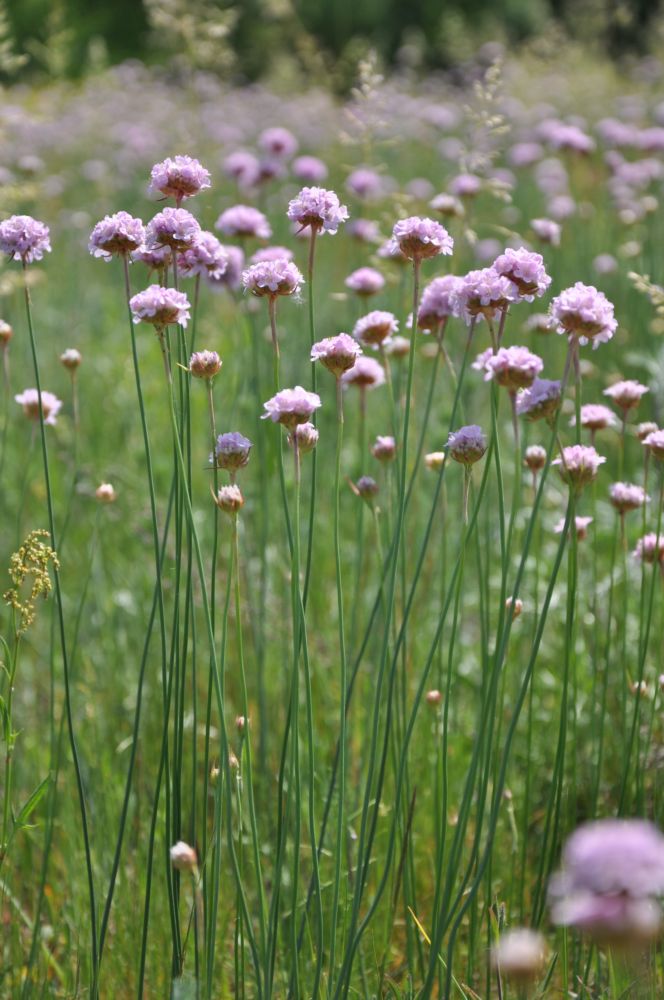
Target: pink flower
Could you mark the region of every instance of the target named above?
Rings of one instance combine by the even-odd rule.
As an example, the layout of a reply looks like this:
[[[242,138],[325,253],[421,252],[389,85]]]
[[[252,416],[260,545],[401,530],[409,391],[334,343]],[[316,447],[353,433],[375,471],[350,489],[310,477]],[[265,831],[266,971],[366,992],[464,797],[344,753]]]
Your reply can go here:
[[[638,406],[642,396],[650,390],[647,387],[634,380],[624,380],[613,384],[602,393],[611,399],[617,406],[625,411]]]
[[[216,237],[211,232],[201,231],[196,241],[187,249],[178,255],[178,268],[182,276],[208,276],[214,278],[222,278],[229,265],[229,259],[228,252]]]
[[[361,390],[368,389],[374,389],[384,384],[386,380],[384,368],[375,359],[361,355],[356,361],[353,367],[344,373],[341,380],[344,385],[357,385]]]
[[[204,350],[192,353],[189,362],[189,371],[195,377],[208,380],[213,378],[220,370],[222,366],[222,362],[220,356],[214,351]]]
[[[378,224],[372,220],[362,218],[358,218],[350,221],[346,227],[346,231],[349,237],[361,243],[372,244],[379,243],[381,239]]]
[[[641,486],[634,484],[622,482],[612,483],[609,490],[610,501],[613,507],[621,514],[640,508],[650,501],[650,497],[645,492]]]
[[[592,286],[588,286],[576,281],[575,285],[561,292],[551,303],[551,314],[557,322],[561,332],[566,333],[570,338],[578,337],[580,344],[592,343],[594,349],[601,343],[609,341],[618,327],[614,315],[614,307],[604,294]]]
[[[394,459],[396,454],[396,445],[394,437],[390,436],[384,436],[378,435],[374,444],[371,450],[374,457],[380,461],[390,461]]]
[[[143,321],[160,328],[173,324],[186,326],[190,315],[190,306],[187,296],[175,289],[152,284],[147,289],[134,295],[130,300],[130,306],[134,323]]]
[[[462,464],[467,465],[473,464],[482,458],[487,448],[487,441],[481,428],[477,425],[467,425],[454,432],[449,434],[448,443],[449,451],[453,459]]]
[[[44,390],[40,393],[34,388],[29,388],[14,397],[15,401],[22,406],[26,416],[34,420],[39,420],[40,408],[42,413],[44,424],[54,426],[62,406],[62,401],[52,393]]]
[[[561,241],[561,227],[559,223],[553,220],[545,218],[537,218],[530,221],[530,225],[533,232],[540,241],[551,246],[558,247]]]
[[[453,177],[448,186],[451,194],[463,198],[471,198],[476,196],[480,192],[482,184],[481,180],[478,176],[468,173],[463,173]]]
[[[656,429],[648,433],[642,440],[643,445],[648,448],[651,454],[658,460],[664,460],[664,430]]]
[[[245,238],[268,239],[272,236],[272,231],[268,221],[263,213],[253,207],[244,205],[235,205],[222,212],[215,223],[215,227],[227,236]]]
[[[358,340],[366,344],[377,346],[396,333],[398,329],[398,322],[393,314],[386,311],[374,310],[359,319],[353,330],[353,336]]]
[[[255,295],[274,297],[282,295],[286,296],[298,294],[304,279],[296,265],[292,261],[282,258],[253,264],[242,273],[242,282],[244,287]]]
[[[336,336],[323,339],[312,346],[311,353],[311,361],[320,361],[337,379],[353,367],[361,353],[361,349],[355,340],[346,333],[341,333]]]
[[[562,456],[554,460],[552,464],[558,466],[561,477],[578,492],[595,479],[600,465],[606,462],[606,458],[599,455],[593,446],[574,445],[563,448]]]
[[[525,389],[532,385],[536,377],[543,369],[543,360],[524,347],[516,346],[502,347],[494,354],[487,358],[485,369],[485,380],[493,379],[500,385],[513,392],[519,389]]]
[[[509,304],[517,300],[518,296],[514,284],[507,278],[497,273],[492,267],[469,271],[464,277],[451,298],[459,315],[463,315],[468,323],[483,316],[491,318],[500,310],[507,308]]]
[[[179,208],[166,208],[161,212],[155,215],[146,228],[146,248],[151,249],[167,246],[176,251],[183,251],[190,247],[198,240],[201,230],[200,224],[187,210]]]
[[[551,283],[551,278],[546,272],[542,256],[538,253],[533,252],[523,248],[515,249],[509,248],[494,261],[493,267],[496,272],[508,278],[516,287],[520,297],[526,301],[533,301],[534,297],[541,297],[547,289]]]
[[[586,404],[581,407],[580,414],[580,421],[583,428],[591,430],[593,432],[615,426],[616,422],[615,414],[607,407],[601,404]],[[577,418],[573,416],[569,425],[574,426]]]
[[[9,255],[10,259],[27,263],[42,260],[44,253],[51,252],[49,227],[28,215],[14,215],[0,222],[0,251]]]
[[[593,518],[588,516],[575,516],[575,528],[578,540],[582,540],[586,538],[589,525],[593,522]],[[554,527],[554,531],[558,534],[562,533],[565,527],[565,518],[561,518]]]
[[[338,197],[333,191],[319,187],[303,187],[296,198],[290,200],[286,216],[301,229],[308,227],[317,232],[325,232],[336,235],[339,225],[348,219],[349,215],[346,206],[340,204]]]
[[[361,199],[366,199],[377,198],[382,194],[384,184],[383,179],[380,174],[369,168],[362,167],[355,170],[349,175],[346,181],[346,188],[348,192]]]
[[[250,451],[253,445],[250,440],[238,432],[227,432],[217,437],[214,456],[211,456],[211,462],[215,462],[218,469],[234,472],[248,464]]]
[[[258,146],[265,153],[274,157],[287,159],[292,157],[298,149],[298,143],[296,138],[290,131],[285,128],[276,126],[265,129],[258,137]]]
[[[315,393],[306,390],[299,385],[294,388],[282,390],[264,404],[265,413],[262,415],[262,419],[270,419],[276,423],[280,423],[292,430],[296,425],[307,422],[312,415],[321,405],[320,397]]]
[[[375,294],[383,289],[385,285],[385,279],[378,271],[370,267],[363,267],[354,271],[346,278],[345,283],[346,287],[362,296],[369,296]]]
[[[465,215],[465,209],[461,201],[452,194],[440,193],[433,198],[429,203],[429,207],[444,217],[455,218],[463,218]]]
[[[436,329],[451,316],[457,316],[457,296],[464,279],[451,275],[434,278],[423,290],[417,316],[417,324],[420,329],[428,332]]]
[[[90,236],[88,248],[93,257],[101,257],[109,263],[114,255],[124,256],[140,249],[145,241],[145,228],[141,220],[133,217],[125,211],[121,211],[113,215],[108,215],[102,220],[96,224]]]
[[[146,264],[150,271],[161,270],[170,265],[172,258],[172,252],[170,246],[154,247],[149,249],[144,246],[139,248],[131,253],[131,260],[134,262],[140,262]]]
[[[276,246],[271,246],[261,247],[254,252],[250,259],[250,263],[254,264],[280,260],[292,261],[294,257],[293,253],[288,247]]]
[[[293,175],[300,181],[311,184],[319,184],[327,178],[328,174],[328,169],[324,162],[318,158],[313,156],[304,155],[299,157],[294,160],[291,167]]]
[[[177,155],[154,165],[151,171],[150,191],[154,193],[160,193],[167,197],[174,197],[179,205],[181,200],[194,196],[202,190],[210,187],[210,172],[202,166],[199,161],[187,155]]]
[[[255,186],[258,180],[260,171],[259,161],[252,153],[242,150],[237,150],[227,156],[223,163],[224,172],[230,177],[237,181],[240,186],[246,189]]]
[[[454,241],[445,228],[439,223],[429,218],[413,216],[399,221],[393,227],[392,246],[398,249],[410,260],[431,258],[441,254],[448,255],[453,252]]]
[[[651,565],[656,562],[664,564],[664,537],[658,537],[654,532],[644,535],[638,542],[634,553],[637,558]]]
[[[561,382],[557,380],[549,380],[536,378],[531,386],[517,396],[516,405],[517,414],[532,422],[541,419],[550,420],[558,409],[561,402]]]

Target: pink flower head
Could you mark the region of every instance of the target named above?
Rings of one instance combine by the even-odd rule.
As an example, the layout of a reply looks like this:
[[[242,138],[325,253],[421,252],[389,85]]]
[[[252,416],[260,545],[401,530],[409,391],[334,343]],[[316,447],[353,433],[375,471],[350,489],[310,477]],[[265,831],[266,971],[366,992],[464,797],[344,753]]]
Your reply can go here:
[[[396,455],[396,443],[394,437],[378,435],[374,444],[371,450],[374,457],[380,461],[390,461],[394,459]]]
[[[237,150],[230,154],[224,159],[223,166],[224,171],[228,176],[232,178],[243,188],[247,189],[255,186],[258,180],[260,169],[259,161],[252,153],[242,150]]]
[[[58,414],[62,406],[62,401],[52,393],[44,390],[40,393],[34,388],[29,388],[14,397],[15,401],[22,406],[26,416],[34,420],[38,420],[41,411],[44,423],[52,426],[56,424]]]
[[[312,346],[311,353],[311,361],[320,361],[337,379],[353,367],[361,353],[361,349],[355,340],[346,333],[341,333],[336,336],[323,339]]]
[[[578,541],[586,538],[588,529],[593,520],[593,518],[589,516],[575,516],[575,528]],[[558,534],[561,534],[565,528],[565,518],[561,518],[554,527],[554,531]]]
[[[577,337],[582,345],[592,342],[594,350],[601,343],[608,342],[616,331],[617,322],[614,316],[614,307],[602,292],[591,286],[576,281],[575,285],[565,290],[552,300],[550,310],[559,327],[559,332],[566,333],[570,338]]]
[[[519,389],[526,389],[530,387],[543,368],[543,360],[523,346],[500,347],[496,353],[487,358],[485,369],[485,380],[493,379],[500,385],[513,392]]]
[[[637,407],[643,395],[650,391],[647,387],[634,380],[624,380],[613,384],[604,390],[603,394],[608,397],[621,409],[625,411]]]
[[[350,221],[346,227],[346,231],[349,237],[361,243],[370,244],[375,244],[380,243],[381,238],[378,224],[374,220],[370,220],[365,218],[357,218]]]
[[[462,278],[450,275],[435,278],[424,288],[418,310],[417,319],[417,326],[425,332],[435,330],[451,316],[457,316],[457,295],[463,282]]]
[[[224,249],[227,255],[228,262],[227,267],[221,277],[216,278],[208,274],[203,275],[205,281],[208,286],[214,290],[224,289],[228,289],[234,292],[240,289],[242,282],[242,274],[244,269],[245,259],[245,254],[241,248],[233,245],[224,245]]]
[[[222,361],[219,355],[216,351],[205,350],[192,353],[189,362],[189,370],[192,375],[197,378],[208,380],[212,379],[220,370],[222,366]]]
[[[161,329],[171,324],[186,326],[189,319],[190,304],[186,295],[173,288],[168,288],[153,284],[146,289],[130,298],[130,306],[134,323],[147,322]]]
[[[549,888],[553,919],[557,924],[578,926],[600,940],[626,945],[641,943],[655,937],[661,922],[661,911],[655,900],[664,893],[664,837],[654,824],[638,819],[604,819],[587,823],[577,829],[568,840],[563,853],[563,869],[552,878]]]
[[[250,263],[254,264],[279,260],[292,261],[294,257],[293,253],[288,247],[276,246],[271,246],[261,247],[254,252],[250,259]]]
[[[453,296],[453,301],[459,314],[463,316],[468,323],[483,316],[491,318],[500,310],[505,309],[518,298],[514,284],[507,278],[497,273],[493,267],[469,271],[462,279]]]
[[[211,461],[219,469],[234,472],[248,464],[252,443],[249,439],[238,432],[227,432],[218,436],[215,445],[214,456],[211,456]]]
[[[384,384],[386,380],[385,371],[378,361],[373,358],[365,356],[360,356],[352,367],[342,375],[342,381],[344,385],[353,385],[358,386],[361,390],[370,389],[374,389]]]
[[[363,167],[355,170],[349,175],[346,181],[346,188],[349,193],[361,199],[368,199],[380,197],[383,191],[384,182],[380,174],[369,168]]]
[[[353,330],[353,336],[363,343],[375,346],[379,345],[398,331],[398,321],[392,313],[375,309],[359,319]]]
[[[593,139],[581,130],[578,126],[566,124],[562,122],[554,123],[548,134],[548,141],[555,149],[564,150],[586,155],[592,152],[595,148],[595,143]]]
[[[646,421],[638,424],[635,429],[636,435],[638,439],[641,443],[644,443],[646,438],[652,433],[659,431],[658,425],[651,421]]]
[[[28,215],[14,215],[0,222],[0,251],[8,255],[10,259],[27,263],[41,260],[45,252],[51,252],[50,235],[48,226]]]
[[[471,198],[476,196],[480,192],[482,184],[481,179],[476,175],[468,173],[463,173],[453,177],[448,186],[449,190],[452,195],[464,198]]]
[[[522,247],[516,250],[509,248],[494,261],[493,267],[496,272],[508,278],[516,287],[520,297],[526,301],[532,301],[536,297],[541,297],[547,289],[551,283],[551,278],[546,272],[542,256],[538,253],[530,251]]]
[[[656,429],[651,431],[643,438],[642,443],[657,460],[664,461],[664,430]]]
[[[612,483],[609,490],[610,503],[621,514],[640,508],[650,501],[650,497],[645,492],[642,486],[634,484],[622,482]]]
[[[178,268],[181,275],[185,277],[192,276],[209,276],[213,278],[222,278],[229,265],[229,258],[227,250],[213,234],[207,231],[201,231],[195,242],[187,249],[178,255]]]
[[[242,273],[242,286],[256,296],[268,296],[272,298],[279,296],[297,295],[304,280],[300,271],[292,261],[283,258],[274,260],[266,261],[253,264]]]
[[[554,460],[552,464],[558,466],[561,477],[578,493],[596,478],[599,466],[605,462],[606,458],[599,455],[593,446],[574,445],[563,448],[562,456]]]
[[[593,432],[615,426],[616,422],[615,414],[607,407],[601,404],[586,404],[581,406],[580,417],[581,426]],[[576,418],[574,415],[569,423],[573,426],[576,424]]]
[[[533,232],[538,239],[543,243],[556,247],[560,246],[561,238],[561,227],[559,223],[553,220],[545,218],[538,218],[531,220],[530,226]]]
[[[402,251],[397,243],[392,238],[382,243],[377,250],[377,256],[382,259],[389,260],[399,265],[406,265],[408,262],[408,258]]]
[[[268,239],[273,235],[271,228],[264,214],[257,209],[247,205],[235,205],[222,212],[215,223],[215,227],[227,236],[245,238]]]
[[[91,254],[95,257],[100,257],[110,263],[114,255],[125,256],[139,250],[143,245],[145,238],[145,228],[141,220],[133,217],[125,211],[121,211],[112,215],[108,215],[102,220],[96,224],[90,236],[88,247]]]
[[[194,244],[200,235],[201,229],[200,225],[193,215],[184,209],[167,207],[152,218],[146,229],[146,248],[151,249],[162,247],[169,247],[176,252],[185,250]]]
[[[328,174],[328,169],[324,162],[315,156],[303,155],[294,160],[291,167],[293,175],[300,181],[310,184],[319,184],[327,178]]]
[[[131,261],[144,263],[151,271],[159,271],[170,265],[172,258],[172,252],[170,246],[165,246],[149,248],[142,246],[131,253]]]
[[[549,380],[536,378],[531,386],[517,396],[516,405],[517,414],[522,416],[529,422],[545,419],[550,420],[558,409],[561,402],[561,382],[557,380]]]
[[[354,271],[346,278],[345,283],[346,287],[355,292],[361,296],[370,296],[382,290],[385,285],[385,279],[376,269],[369,267],[363,267]]]
[[[410,260],[431,258],[441,254],[448,255],[453,252],[454,241],[445,228],[440,223],[425,217],[413,216],[396,222],[393,229],[392,244]]]
[[[268,155],[279,158],[288,159],[294,155],[298,148],[298,143],[296,138],[288,129],[281,127],[271,127],[264,130],[258,137],[258,145],[261,150]]]
[[[265,413],[262,415],[262,419],[270,419],[274,422],[282,424],[291,430],[297,425],[308,421],[316,409],[321,406],[320,397],[315,393],[306,390],[299,385],[294,388],[281,390],[264,404]]]
[[[444,193],[440,193],[433,198],[429,203],[429,207],[444,217],[455,218],[463,218],[465,215],[465,209],[461,201],[455,195]]]
[[[487,448],[486,438],[481,428],[477,425],[467,425],[454,432],[450,433],[447,442],[451,456],[458,462],[465,465],[473,464],[482,458]]]
[[[168,158],[152,167],[150,185],[149,190],[153,193],[160,193],[166,197],[174,197],[178,205],[182,200],[194,196],[202,190],[210,187],[210,173],[199,161],[187,155],[177,155],[172,158]]]
[[[555,320],[547,313],[535,313],[528,317],[524,325],[524,329],[528,332],[534,332],[538,334],[548,334],[555,331],[557,327]]]
[[[333,191],[319,187],[303,187],[296,198],[290,200],[287,212],[288,219],[295,223],[300,230],[309,227],[316,232],[326,232],[333,235],[337,232],[339,225],[345,222],[349,216],[346,206],[340,204],[339,199]]]
[[[639,539],[634,553],[636,557],[646,563],[651,564],[657,562],[664,565],[664,536],[657,537],[655,533],[651,532]]]
[[[524,455],[524,463],[534,475],[545,467],[547,455],[546,449],[539,445],[531,445],[526,448]]]
[[[319,433],[313,423],[307,421],[296,425],[291,431],[288,438],[290,445],[297,444],[300,455],[310,453],[316,446],[319,439]]]

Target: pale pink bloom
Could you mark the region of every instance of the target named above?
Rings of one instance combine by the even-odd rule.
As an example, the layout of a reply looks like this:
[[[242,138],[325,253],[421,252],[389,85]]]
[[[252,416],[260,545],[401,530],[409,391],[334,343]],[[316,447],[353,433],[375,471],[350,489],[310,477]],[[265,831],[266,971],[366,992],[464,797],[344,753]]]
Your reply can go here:
[[[371,450],[374,457],[381,461],[390,461],[394,459],[396,454],[396,443],[394,437],[378,435],[374,444]]]
[[[217,279],[223,276],[229,265],[229,256],[226,249],[212,233],[205,231],[201,231],[197,239],[190,247],[178,254],[177,261],[180,274],[185,277],[192,276],[202,276]]]
[[[134,323],[138,323],[142,321],[150,323],[157,327],[162,328],[171,324],[186,326],[190,316],[190,304],[186,295],[173,288],[167,288],[153,283],[147,289],[134,295],[130,300],[130,306]]]
[[[557,380],[549,380],[536,378],[531,386],[517,396],[516,405],[517,414],[522,416],[529,421],[535,421],[541,419],[551,419],[560,406],[561,400],[561,382]]]
[[[194,849],[182,841],[179,841],[170,848],[170,857],[173,867],[179,870],[192,870],[197,867],[197,856]]]
[[[311,360],[320,362],[337,378],[353,367],[361,353],[361,349],[355,340],[346,333],[341,333],[335,336],[324,339],[314,344],[311,349]]]
[[[564,290],[551,302],[551,314],[558,324],[560,332],[572,337],[578,337],[580,343],[585,344],[591,342],[594,348],[611,339],[617,328],[617,322],[614,316],[614,308],[603,292],[577,281],[574,286]]]
[[[264,214],[252,206],[236,205],[227,209],[220,214],[215,224],[217,229],[227,236],[244,238],[269,239],[272,234],[270,225]]]
[[[448,443],[449,451],[453,459],[464,465],[470,465],[481,459],[487,448],[486,438],[481,428],[477,425],[467,425],[449,434]]]
[[[454,305],[459,314],[463,316],[467,323],[483,316],[491,318],[500,310],[505,309],[519,298],[514,284],[507,278],[498,274],[492,267],[469,271],[463,278],[453,296]]]
[[[363,343],[374,346],[379,345],[398,332],[398,322],[395,316],[390,312],[378,310],[374,310],[358,319],[353,330],[353,336]]]
[[[185,209],[168,207],[153,217],[146,227],[145,242],[146,248],[150,250],[161,247],[169,247],[175,251],[184,251],[193,245],[200,237],[201,227],[197,220]]]
[[[588,516],[575,516],[575,528],[578,540],[584,540],[587,535],[588,528],[593,521],[593,518]],[[565,527],[565,518],[561,518],[554,527],[554,531],[559,534],[561,534]]]
[[[526,389],[530,387],[543,368],[543,360],[523,346],[500,347],[497,352],[487,358],[485,366],[485,380],[494,380],[500,385],[513,392],[519,389]]]
[[[160,193],[167,197],[174,197],[178,204],[182,200],[193,196],[201,191],[210,187],[210,173],[199,161],[187,155],[177,155],[154,165],[151,171],[150,191],[154,193]]]
[[[609,490],[610,501],[613,507],[621,514],[637,509],[650,501],[650,497],[645,492],[642,486],[634,484],[622,482],[612,483]]]
[[[75,373],[82,362],[82,355],[76,348],[67,348],[60,356],[60,361],[64,367],[72,373]]]
[[[208,380],[213,378],[220,370],[222,366],[222,360],[216,351],[204,350],[192,353],[189,360],[189,371],[194,377]]]
[[[594,447],[582,445],[573,445],[563,448],[562,456],[555,459],[552,464],[558,467],[558,471],[563,479],[578,492],[595,479],[600,465],[606,462],[606,458],[598,454]]]
[[[541,297],[551,284],[551,277],[547,274],[541,254],[522,248],[516,249],[509,248],[494,260],[493,267],[496,272],[508,278],[516,287],[520,297],[526,301],[532,301],[536,297]]]
[[[139,250],[143,245],[145,238],[145,228],[141,220],[131,216],[128,212],[121,211],[108,216],[96,224],[90,236],[88,247],[91,254],[110,262],[114,255],[125,256]]]
[[[559,223],[551,219],[543,218],[537,218],[530,221],[530,225],[533,232],[540,241],[551,246],[558,247],[561,241],[561,227]]]
[[[324,162],[315,156],[303,155],[294,160],[291,167],[293,175],[300,181],[310,184],[319,184],[327,178],[328,174],[328,169]]]
[[[108,483],[102,483],[95,489],[95,497],[102,503],[113,503],[117,498],[117,494],[112,484]]]
[[[428,218],[414,216],[398,221],[393,227],[392,246],[397,248],[410,260],[431,258],[442,254],[447,256],[453,252],[454,241],[445,228],[439,223]]]
[[[289,202],[287,217],[301,229],[309,226],[318,233],[326,232],[333,235],[337,232],[339,225],[345,222],[349,217],[347,208],[339,202],[338,197],[333,191],[319,187],[304,187],[297,196]]]
[[[461,201],[455,195],[444,193],[440,193],[433,198],[429,203],[429,207],[444,217],[451,218],[463,218],[465,215],[465,209]]]
[[[244,288],[257,296],[266,296],[271,297],[297,295],[304,280],[303,276],[295,264],[289,260],[283,258],[272,260],[262,261],[251,265],[242,273],[242,281]]]
[[[617,421],[614,413],[607,407],[601,404],[584,404],[580,410],[580,418],[581,426],[594,432],[600,430],[615,426]],[[569,422],[572,427],[576,424],[576,417],[574,414]]]
[[[280,260],[292,261],[294,257],[293,251],[285,247],[276,245],[272,246],[261,247],[254,252],[250,259],[250,264],[255,264]]]
[[[524,455],[524,463],[534,475],[545,467],[547,455],[546,449],[539,445],[531,445],[526,448]]]
[[[546,946],[544,937],[539,932],[525,928],[515,928],[506,931],[500,935],[498,942],[492,950],[492,962],[495,968],[514,982],[521,984],[526,984],[537,979],[546,964]]]
[[[319,433],[313,423],[307,421],[296,425],[290,432],[288,440],[291,445],[297,443],[298,449],[300,454],[306,454],[312,451],[317,445],[319,438]]]
[[[418,310],[417,321],[418,327],[426,332],[437,329],[448,317],[457,315],[457,294],[464,279],[450,275],[435,278],[424,288]]]
[[[375,294],[383,289],[385,285],[385,278],[376,269],[369,267],[362,267],[352,272],[345,280],[346,287],[355,292],[361,296],[369,296]]]
[[[362,389],[374,389],[384,384],[386,380],[385,371],[378,361],[370,357],[363,356],[358,358],[353,367],[344,373],[341,380],[344,385],[355,385]]]
[[[635,380],[624,380],[613,384],[604,390],[603,394],[608,397],[621,409],[625,411],[638,406],[643,395],[650,391],[648,387],[641,384]]]
[[[15,402],[22,406],[26,416],[34,420],[39,420],[41,410],[44,424],[54,426],[57,422],[57,417],[63,404],[61,400],[51,392],[44,390],[40,394],[36,388],[29,388],[14,396]]]
[[[636,557],[646,563],[651,564],[656,562],[664,564],[664,536],[658,537],[655,532],[651,532],[639,539],[634,553]]]
[[[275,157],[284,158],[290,158],[297,152],[298,146],[298,142],[293,133],[282,127],[276,126],[265,129],[258,137],[258,146],[265,153]]]
[[[264,404],[265,412],[260,419],[269,419],[276,423],[280,423],[292,430],[298,424],[307,422],[312,415],[321,405],[320,397],[315,393],[306,390],[299,385],[294,388],[281,390]]]
[[[642,440],[643,445],[648,448],[651,454],[660,461],[664,460],[664,430],[655,429],[649,432]]]
[[[480,192],[482,185],[481,179],[476,175],[468,173],[463,173],[453,177],[448,186],[451,194],[463,198],[471,198],[475,196]]]
[[[51,252],[50,233],[48,226],[28,215],[13,215],[0,222],[0,252],[7,254],[11,260],[20,261],[26,264],[41,260],[45,252]]]

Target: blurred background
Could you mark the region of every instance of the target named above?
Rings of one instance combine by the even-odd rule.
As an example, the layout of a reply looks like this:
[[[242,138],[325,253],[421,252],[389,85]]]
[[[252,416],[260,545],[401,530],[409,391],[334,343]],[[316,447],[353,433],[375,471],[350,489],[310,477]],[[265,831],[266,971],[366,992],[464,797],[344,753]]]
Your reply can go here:
[[[0,72],[4,81],[38,74],[49,78],[76,77],[134,57],[149,63],[212,70],[233,84],[261,80],[292,82],[300,76],[326,83],[334,90],[344,94],[351,84],[358,59],[369,47],[375,51],[383,69],[414,72],[440,69],[463,73],[465,61],[487,42],[498,43],[553,61],[566,41],[581,43],[593,55],[624,61],[659,53],[664,46],[664,14],[662,0],[402,0],[143,0],[0,0]]]

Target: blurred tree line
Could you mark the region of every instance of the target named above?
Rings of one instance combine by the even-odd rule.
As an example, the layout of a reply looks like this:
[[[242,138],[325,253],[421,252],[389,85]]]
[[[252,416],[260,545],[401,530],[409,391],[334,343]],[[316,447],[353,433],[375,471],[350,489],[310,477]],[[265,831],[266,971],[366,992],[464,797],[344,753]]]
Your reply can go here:
[[[346,84],[346,69],[370,45],[385,66],[405,65],[424,70],[454,67],[482,43],[493,39],[512,46],[552,34],[579,39],[615,58],[628,53],[650,51],[662,43],[662,0],[0,0],[0,71],[5,76],[37,71],[52,77],[75,76],[105,64],[136,57],[151,63],[173,58],[187,66],[211,69],[239,82],[271,74],[286,58],[308,72],[319,72],[341,90]]]

